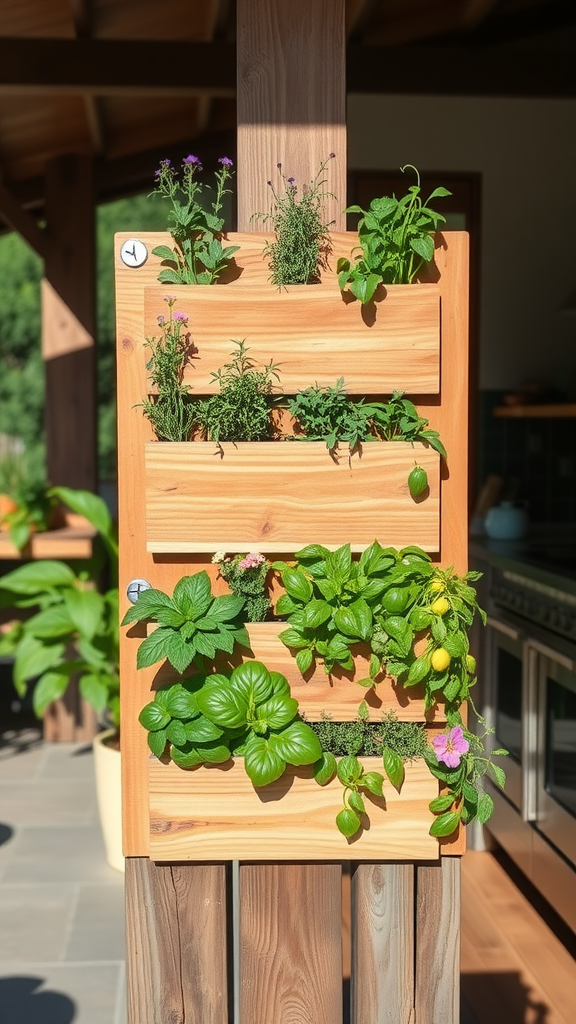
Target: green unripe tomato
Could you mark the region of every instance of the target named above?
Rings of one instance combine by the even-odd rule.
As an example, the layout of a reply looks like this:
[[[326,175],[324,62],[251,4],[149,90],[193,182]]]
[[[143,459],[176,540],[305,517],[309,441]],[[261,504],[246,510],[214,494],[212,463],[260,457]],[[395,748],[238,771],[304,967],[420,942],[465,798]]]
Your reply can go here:
[[[408,486],[411,496],[415,498],[421,495],[428,487],[428,478],[426,470],[419,466],[415,466],[410,473],[408,479]]]
[[[392,587],[382,595],[382,606],[387,613],[396,614],[404,611],[409,599],[409,593],[407,588],[397,587]]]

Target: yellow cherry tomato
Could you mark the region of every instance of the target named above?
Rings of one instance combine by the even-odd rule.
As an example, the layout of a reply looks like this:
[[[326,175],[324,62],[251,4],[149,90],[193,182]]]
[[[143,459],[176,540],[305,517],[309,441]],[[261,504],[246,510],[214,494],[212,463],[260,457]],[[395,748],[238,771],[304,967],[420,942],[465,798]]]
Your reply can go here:
[[[446,614],[450,607],[448,600],[444,597],[437,598],[431,605],[430,609],[433,613],[437,615],[442,616]]]
[[[447,650],[443,648],[439,648],[434,651],[431,657],[431,666],[436,671],[441,672],[447,669],[451,661],[451,657]]]
[[[476,670],[476,659],[471,655],[467,655],[466,660],[466,665],[467,669],[471,674],[475,674]]]
[[[444,583],[439,579],[433,579],[430,584],[430,592],[435,593],[442,592],[444,589]]]

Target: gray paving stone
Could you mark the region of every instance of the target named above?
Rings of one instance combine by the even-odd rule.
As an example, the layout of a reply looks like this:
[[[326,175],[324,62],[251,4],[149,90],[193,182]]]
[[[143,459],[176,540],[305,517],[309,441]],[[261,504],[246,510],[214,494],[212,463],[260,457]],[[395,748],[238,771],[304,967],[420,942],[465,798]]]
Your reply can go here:
[[[69,961],[104,960],[108,959],[123,960],[125,956],[124,889],[122,885],[94,885],[81,885],[72,920],[65,952],[63,959]]]
[[[93,753],[91,744],[54,743],[45,745],[45,757],[40,774],[42,779],[60,779],[64,778],[85,779],[92,787],[94,784],[94,764]]]
[[[7,825],[47,825],[52,826],[71,823],[86,824],[97,821],[97,809],[94,788],[83,779],[65,778],[56,781],[43,778],[36,778],[30,781],[11,780],[9,785],[3,785],[0,797],[0,816]]]
[[[14,962],[0,962],[0,1004],[3,1024],[69,1024],[125,1024],[122,988],[123,974],[122,965],[114,963],[96,964],[40,964],[31,965]]]
[[[27,781],[35,778],[45,758],[45,749],[40,745],[19,748],[13,745],[0,746],[0,786],[3,792],[6,781],[14,780]]]
[[[84,826],[62,825],[58,827],[20,827],[10,844],[10,855],[3,864],[0,859],[0,882],[7,884],[13,882],[104,882],[122,886],[124,877],[106,863],[104,847],[100,826],[96,824]]]
[[[16,886],[0,885],[0,960],[13,960],[27,963],[42,960],[56,961],[64,959],[71,923],[78,898],[78,886],[69,884],[55,885],[34,885],[27,884]]]

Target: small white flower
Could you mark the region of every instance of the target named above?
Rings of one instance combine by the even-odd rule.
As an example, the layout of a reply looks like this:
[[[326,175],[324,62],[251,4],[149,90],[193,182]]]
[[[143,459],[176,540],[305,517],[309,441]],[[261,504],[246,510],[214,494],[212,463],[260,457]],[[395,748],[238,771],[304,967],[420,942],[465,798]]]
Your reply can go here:
[[[216,551],[211,560],[212,564],[218,564],[224,562],[226,558],[226,552],[221,550]]]

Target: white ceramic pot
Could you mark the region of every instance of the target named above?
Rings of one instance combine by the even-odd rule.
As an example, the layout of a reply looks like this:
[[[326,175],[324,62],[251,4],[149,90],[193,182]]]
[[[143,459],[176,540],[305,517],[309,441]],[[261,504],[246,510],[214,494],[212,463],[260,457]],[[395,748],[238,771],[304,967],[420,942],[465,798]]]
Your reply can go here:
[[[121,752],[105,742],[116,734],[112,729],[100,733],[95,737],[93,743],[97,799],[101,824],[105,843],[107,862],[118,871],[124,872],[125,866],[122,850],[122,813],[121,790]]]

